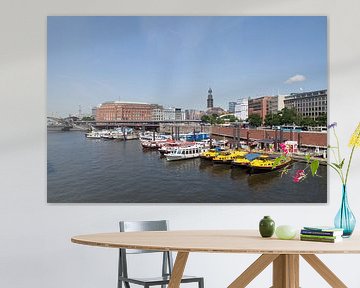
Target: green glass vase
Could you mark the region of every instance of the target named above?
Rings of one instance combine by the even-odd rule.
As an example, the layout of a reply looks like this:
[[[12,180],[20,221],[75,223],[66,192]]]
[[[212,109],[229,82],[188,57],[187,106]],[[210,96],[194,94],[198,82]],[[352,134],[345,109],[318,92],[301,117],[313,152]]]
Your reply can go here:
[[[274,233],[275,229],[275,223],[271,218],[270,216],[264,216],[264,217],[259,223],[259,231],[261,236],[264,237],[272,237]]]

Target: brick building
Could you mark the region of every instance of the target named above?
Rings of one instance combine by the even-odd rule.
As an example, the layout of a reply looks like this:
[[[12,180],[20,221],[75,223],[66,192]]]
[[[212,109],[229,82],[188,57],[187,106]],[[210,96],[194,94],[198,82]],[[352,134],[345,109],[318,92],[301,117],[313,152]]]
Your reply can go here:
[[[116,101],[112,101],[103,103],[97,108],[96,113],[96,121],[109,121],[130,120],[152,120],[152,104],[134,102]]]
[[[249,99],[248,104],[248,114],[249,116],[255,114],[259,115],[264,121],[266,115],[268,111],[268,101],[272,98],[269,96],[264,96],[262,97],[253,99]]]

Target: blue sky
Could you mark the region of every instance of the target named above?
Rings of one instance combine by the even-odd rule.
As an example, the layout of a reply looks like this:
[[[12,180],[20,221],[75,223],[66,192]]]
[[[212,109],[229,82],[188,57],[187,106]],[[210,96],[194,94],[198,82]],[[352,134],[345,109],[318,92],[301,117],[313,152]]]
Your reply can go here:
[[[260,96],[314,90],[327,88],[327,18],[315,16],[296,17],[166,17],[50,16],[47,20],[48,28],[47,37],[47,79],[48,115],[66,116],[77,113],[80,104],[84,113],[90,113],[91,108],[103,102],[116,100],[146,102],[187,109],[192,108],[202,110],[206,109],[207,89],[212,87],[215,105],[227,109],[229,102],[244,97],[254,98]]]

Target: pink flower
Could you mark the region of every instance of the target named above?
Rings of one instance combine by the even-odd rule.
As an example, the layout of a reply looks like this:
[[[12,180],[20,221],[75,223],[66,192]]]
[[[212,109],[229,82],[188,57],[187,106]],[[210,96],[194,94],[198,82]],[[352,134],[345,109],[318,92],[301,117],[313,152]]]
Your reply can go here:
[[[284,153],[286,156],[289,152],[285,144],[284,143],[280,143],[279,145],[281,149]]]
[[[293,176],[293,181],[294,183],[298,183],[306,177],[305,171],[303,170],[297,170],[294,177]]]

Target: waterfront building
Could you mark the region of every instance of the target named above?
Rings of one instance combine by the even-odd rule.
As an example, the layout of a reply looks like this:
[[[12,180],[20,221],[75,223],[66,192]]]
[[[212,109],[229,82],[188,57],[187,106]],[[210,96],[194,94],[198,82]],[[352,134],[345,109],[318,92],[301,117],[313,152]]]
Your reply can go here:
[[[204,114],[204,112],[202,111],[197,110],[193,109],[189,109],[185,110],[185,120],[201,120],[201,118]]]
[[[214,107],[213,104],[213,99],[212,90],[213,89],[209,88],[208,93],[207,103],[207,107],[208,109],[212,109]]]
[[[136,102],[114,101],[106,102],[101,104],[96,110],[96,121],[108,121],[135,120],[140,121],[144,120],[146,121],[152,119],[152,108],[151,104],[145,103]]]
[[[163,121],[164,119],[164,110],[163,106],[156,104],[152,104],[151,107],[152,111],[151,109],[152,120],[157,121]]]
[[[321,115],[327,113],[327,90],[326,89],[322,90],[298,93],[292,93],[288,96],[285,97],[284,103],[285,107],[290,109],[294,108],[299,115],[303,117],[307,117],[315,119]]]
[[[237,103],[238,102],[229,102],[229,106],[228,111],[230,113],[235,113],[235,107]]]
[[[269,96],[264,96],[257,98],[248,100],[248,115],[258,114],[256,115],[258,115],[264,120],[267,113],[268,108],[268,101],[269,101],[271,97]]]
[[[94,107],[92,107],[92,111],[91,116],[95,118],[96,118],[96,112],[98,108],[98,106]]]
[[[175,108],[175,120],[177,121],[181,121],[185,120],[185,111],[181,111],[183,110],[180,108]]]
[[[267,104],[267,114],[276,114],[277,112],[282,110],[285,107],[284,104],[285,97],[288,95],[276,95],[269,98]]]
[[[183,110],[180,108],[174,108],[170,107],[172,108],[167,108],[163,109],[163,120],[168,121],[180,121],[185,120],[185,111],[181,111]]]
[[[244,121],[248,118],[248,99],[246,98],[241,98],[236,102],[234,114],[237,119]]]

